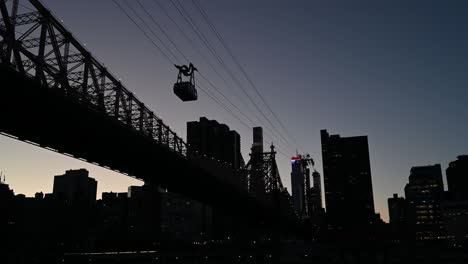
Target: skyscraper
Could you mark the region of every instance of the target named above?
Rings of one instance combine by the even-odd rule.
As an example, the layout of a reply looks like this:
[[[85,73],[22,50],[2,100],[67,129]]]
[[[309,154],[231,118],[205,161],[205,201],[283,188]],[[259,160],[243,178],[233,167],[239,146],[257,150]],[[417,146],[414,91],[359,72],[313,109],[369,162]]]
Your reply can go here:
[[[458,156],[456,161],[450,162],[449,166],[446,171],[448,188],[449,193],[451,197],[457,200],[468,200],[468,155],[462,155]]]
[[[229,164],[237,171],[229,175],[224,175],[227,179],[231,179],[234,182],[247,189],[247,184],[246,179],[240,168],[245,165],[241,152],[241,147],[240,136],[237,132],[232,130],[225,124],[221,124],[214,120],[209,120],[205,117],[201,117],[198,121],[187,122],[187,135],[188,151],[189,155],[196,153],[210,157]],[[219,209],[210,210],[205,205],[204,212],[210,211],[210,220],[204,220],[205,223],[210,222],[213,227],[213,232],[216,237],[225,237],[232,233],[232,219],[225,216],[223,210]]]
[[[398,197],[398,194],[393,194],[393,198],[388,198],[388,207],[390,224],[393,232],[399,233],[404,231],[405,226],[406,228],[407,218],[407,207],[405,198],[401,197]]]
[[[205,117],[201,117],[199,121],[187,122],[187,142],[189,145],[189,153],[197,152],[200,154],[209,156],[230,164],[237,169],[243,166],[244,161],[241,155],[240,135],[236,131],[230,130],[228,126],[224,124],[221,124],[214,120],[209,120]]]
[[[420,240],[435,240],[440,239],[443,235],[443,224],[440,205],[443,193],[443,186],[442,173],[440,164],[435,165],[421,166],[411,168],[409,179],[409,183],[405,187],[405,194],[408,204],[408,219],[410,224],[410,228],[414,231],[415,239]]]
[[[448,188],[447,194],[441,204],[442,217],[444,224],[446,241],[449,241],[453,244],[459,244],[466,243],[468,236],[468,155],[462,155],[457,157],[457,160],[450,162],[449,166],[446,171]]]
[[[321,193],[320,174],[314,170],[313,177],[313,186],[311,186],[310,173],[310,168],[314,163],[310,155],[298,155],[291,158],[292,171],[291,174],[292,200],[293,206],[296,212],[301,218],[310,217],[321,210]]]
[[[264,152],[263,143],[263,128],[261,127],[254,127],[253,130],[253,138],[252,153],[262,153]]]
[[[258,197],[264,197],[266,189],[266,184],[265,179],[263,173],[263,166],[264,162],[263,157],[264,152],[263,141],[263,131],[262,127],[253,127],[253,143],[251,148],[250,161],[252,166],[250,178],[248,184],[248,188],[249,192],[250,192]]]
[[[304,167],[300,156],[291,158],[292,169],[291,176],[292,198],[292,203],[294,208],[296,212],[299,216],[303,217],[307,215],[307,202],[305,186],[305,181],[306,167]]]
[[[68,201],[69,202],[82,202],[93,203],[96,201],[97,187],[97,181],[94,179],[89,177],[89,172],[85,169],[80,169],[78,170],[70,170],[66,171],[64,175],[59,175],[54,177],[53,192],[54,196]]]
[[[321,130],[322,154],[325,190],[325,194],[327,215],[330,222],[331,226],[338,228],[348,225],[352,226],[357,225],[366,225],[371,222],[375,215],[370,165],[368,142],[367,136],[349,137],[340,137],[340,135],[329,135],[326,130]]]
[[[314,215],[323,211],[322,202],[321,178],[320,172],[314,171],[312,174],[313,183],[313,187],[310,188],[309,194],[309,207],[308,205],[310,215]]]

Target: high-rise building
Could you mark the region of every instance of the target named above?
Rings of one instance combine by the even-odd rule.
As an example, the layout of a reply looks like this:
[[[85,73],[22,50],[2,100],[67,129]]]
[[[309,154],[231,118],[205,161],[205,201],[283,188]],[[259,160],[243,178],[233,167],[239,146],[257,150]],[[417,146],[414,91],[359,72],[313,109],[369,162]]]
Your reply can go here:
[[[12,189],[10,189],[8,184],[6,184],[5,179],[4,177],[2,181],[2,175],[0,172],[0,228],[6,224],[11,216],[13,215],[14,207],[13,208],[15,195]]]
[[[197,152],[197,153],[211,157],[230,164],[236,169],[237,169],[244,165],[244,161],[241,154],[241,149],[240,136],[236,131],[230,130],[228,126],[224,124],[221,124],[214,120],[209,120],[205,117],[201,117],[199,121],[187,122],[187,142],[189,146],[188,152],[191,153]]]
[[[448,190],[444,195],[444,199],[441,203],[442,218],[444,223],[446,241],[454,245],[461,245],[466,243],[468,236],[468,155],[459,155],[456,161],[451,161],[446,171]]]
[[[151,188],[150,188],[147,186],[129,186],[127,190],[128,190],[127,193],[128,198],[133,198],[138,199],[144,195],[145,194],[151,193]]]
[[[407,207],[405,198],[401,197],[398,197],[398,194],[393,194],[393,198],[388,198],[388,207],[390,224],[393,232],[398,232],[403,231],[406,225],[407,217]]]
[[[442,172],[440,164],[435,165],[421,166],[411,168],[409,179],[409,183],[405,187],[405,194],[408,205],[408,218],[410,226],[417,240],[435,240],[443,238],[443,223],[440,206],[443,193],[443,187]]]
[[[212,235],[213,219],[211,207],[204,205],[199,202],[192,200],[171,192],[162,191],[160,194],[161,198],[161,231],[163,236],[167,236],[173,239],[182,240],[197,241],[208,238]]]
[[[313,166],[313,161],[310,155],[298,155],[291,158],[292,171],[291,174],[292,199],[292,203],[297,215],[301,217],[301,218],[310,217],[320,212],[322,208],[321,205],[321,193],[320,174],[314,170],[313,177],[313,186],[311,186],[310,173],[310,167]]]
[[[263,143],[263,131],[262,127],[253,127],[253,143],[251,148],[250,161],[252,166],[250,178],[248,184],[248,191],[255,195],[262,198],[265,194],[266,188],[266,184],[265,179],[263,173],[264,155],[263,157],[264,152]]]
[[[314,171],[312,174],[313,183],[313,187],[310,188],[309,194],[309,214],[314,215],[323,211],[322,202],[321,178],[320,172]]]
[[[448,188],[449,193],[452,198],[456,200],[468,200],[468,155],[462,155],[457,157],[457,160],[450,163],[446,171]]]
[[[224,175],[226,179],[247,189],[246,179],[242,171],[238,170],[245,165],[241,152],[241,144],[240,136],[237,132],[232,130],[226,124],[221,124],[214,120],[209,120],[205,117],[201,117],[198,121],[187,122],[187,135],[188,151],[189,155],[196,153],[210,157],[229,164],[236,170],[234,174],[232,170]],[[227,236],[230,232],[228,226],[232,226],[231,220],[226,217],[221,209],[212,210],[205,206],[202,208],[206,212],[210,212],[208,216],[211,219],[204,219],[204,229],[209,230],[213,225],[213,232],[217,238]]]
[[[0,173],[0,197],[14,197],[14,193],[13,190],[10,189],[8,183],[7,185],[5,179],[2,180],[2,177]]]
[[[295,210],[298,215],[302,217],[307,216],[307,202],[305,180],[306,173],[306,168],[303,164],[301,157],[291,157],[292,170],[291,175],[292,199],[292,203]]]
[[[323,163],[325,199],[326,204],[327,216],[329,220],[330,226],[338,228],[345,226],[366,225],[372,222],[375,215],[371,175],[368,141],[367,136],[347,137],[340,137],[340,135],[329,135],[326,130],[321,130],[322,157]]]
[[[466,245],[468,236],[468,200],[446,199],[441,202],[442,219],[444,224],[444,234],[446,241],[451,244],[456,246],[461,245]]]
[[[262,127],[254,127],[253,130],[253,138],[252,153],[262,153],[264,152],[263,143],[263,131]]]
[[[145,183],[143,186],[132,186],[128,187],[127,199],[128,201],[128,215],[126,219],[132,228],[132,233],[134,234],[135,240],[143,240],[149,239],[149,241],[154,240],[160,236],[161,228],[161,214],[162,202],[160,191],[157,186]]]
[[[58,198],[66,200],[69,202],[82,202],[93,203],[96,201],[97,189],[97,181],[94,179],[89,177],[89,172],[85,169],[80,169],[78,170],[69,170],[63,175],[59,175],[54,177],[53,191],[54,196]]]

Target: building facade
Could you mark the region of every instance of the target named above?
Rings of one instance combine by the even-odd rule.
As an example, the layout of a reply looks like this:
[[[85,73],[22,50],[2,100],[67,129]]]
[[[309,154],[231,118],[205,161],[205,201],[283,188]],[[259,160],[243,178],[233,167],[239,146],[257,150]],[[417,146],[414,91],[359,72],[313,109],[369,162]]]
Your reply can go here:
[[[468,200],[456,200],[453,199],[449,200],[443,200],[441,204],[442,219],[444,224],[444,232],[445,238],[449,245],[454,246],[468,246]]]
[[[416,240],[436,240],[443,239],[444,233],[444,229],[441,208],[441,201],[443,197],[443,187],[442,172],[440,164],[435,165],[421,166],[411,168],[409,179],[409,183],[405,187],[405,196],[408,203],[408,218],[409,226]]]
[[[201,159],[202,165],[210,169],[216,168],[221,163],[227,163],[229,167],[225,166],[221,168],[225,180],[237,185],[242,188],[247,189],[247,183],[245,177],[241,169],[245,166],[244,160],[241,154],[241,141],[240,136],[236,131],[232,130],[225,124],[221,124],[214,120],[210,120],[205,117],[201,117],[198,121],[187,122],[187,132],[188,154],[201,156],[206,155],[209,159],[210,157],[221,162],[210,161],[205,159]],[[210,223],[208,226],[213,226],[212,231],[217,238],[230,236],[232,232],[232,227],[231,219],[225,216],[224,212],[219,209],[211,209],[205,206],[202,211],[206,212],[204,223]],[[202,233],[208,233],[206,230]]]
[[[244,165],[244,161],[241,154],[241,147],[240,136],[236,131],[230,130],[228,126],[224,124],[221,124],[214,120],[209,120],[205,117],[201,117],[198,121],[187,122],[187,142],[189,146],[188,153],[196,153],[217,159],[223,162],[227,162],[236,169],[237,169]]]
[[[456,161],[450,162],[449,166],[446,171],[448,188],[449,194],[453,199],[460,200],[468,200],[468,155],[462,155],[458,156]]]
[[[54,177],[53,191],[53,195],[56,197],[69,202],[84,202],[92,204],[96,201],[97,189],[97,181],[94,179],[89,177],[89,172],[85,169],[79,169],[77,170],[70,170],[66,171],[64,175],[59,175]]]
[[[314,215],[323,211],[322,198],[321,180],[321,176],[319,172],[315,171],[312,174],[312,179],[313,185],[310,189],[309,194],[309,210],[310,214]]]
[[[321,183],[320,175],[316,170],[312,174],[312,183],[311,180],[311,168],[314,163],[310,155],[298,155],[291,158],[291,163],[292,169],[291,176],[292,198],[292,203],[297,215],[302,218],[308,218],[322,212]]]
[[[292,199],[292,203],[297,215],[301,217],[307,216],[307,202],[305,180],[305,176],[307,172],[300,157],[292,157],[291,160],[292,169],[291,176]]]
[[[375,216],[370,164],[368,142],[367,136],[347,137],[340,137],[340,135],[331,135],[325,130],[321,130],[322,157],[323,163],[325,200],[328,220],[331,228],[342,228],[346,226],[367,225],[372,222]]]
[[[449,166],[446,170],[448,189],[444,196],[444,199],[441,204],[442,216],[444,224],[446,239],[449,244],[453,246],[464,246],[468,245],[468,155],[459,155],[456,161],[449,162]]]
[[[392,232],[400,238],[407,233],[407,205],[406,201],[404,197],[399,197],[398,194],[393,194],[393,198],[388,198],[388,204],[389,220]]]

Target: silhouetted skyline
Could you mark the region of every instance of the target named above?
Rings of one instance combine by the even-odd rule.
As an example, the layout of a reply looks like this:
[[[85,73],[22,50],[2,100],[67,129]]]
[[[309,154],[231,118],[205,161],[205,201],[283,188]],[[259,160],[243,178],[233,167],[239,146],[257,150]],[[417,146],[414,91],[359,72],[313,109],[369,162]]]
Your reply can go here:
[[[264,96],[295,137],[303,150],[312,155],[321,172],[320,128],[346,135],[368,134],[376,207],[376,211],[387,215],[386,200],[393,193],[401,193],[411,166],[441,163],[444,168],[458,155],[465,154],[468,146],[466,100],[468,96],[466,89],[468,81],[466,73],[468,54],[467,19],[468,4],[463,2],[401,1],[378,3],[368,1],[335,3],[268,1],[201,1],[217,27]],[[226,124],[241,134],[242,149],[245,157],[250,147],[250,131],[204,96],[198,102],[183,104],[171,92],[176,76],[174,69],[148,42],[110,1],[89,1],[69,2],[50,0],[45,3],[83,43],[134,92],[185,139],[185,121],[196,120],[202,115]],[[50,177],[70,168],[86,167],[100,183],[98,192],[126,190],[127,186],[136,183],[128,177],[16,141],[0,137],[0,167],[7,175],[7,182],[20,193],[31,195],[40,190],[52,190]],[[230,96],[236,97],[199,58],[177,33],[169,21],[164,20],[164,26],[168,26],[199,69]],[[287,149],[288,156],[278,160],[283,181],[289,190],[290,157],[296,149]],[[187,3],[193,15],[197,11]],[[170,8],[169,2],[161,2]],[[155,14],[160,14],[158,10],[152,9]]]

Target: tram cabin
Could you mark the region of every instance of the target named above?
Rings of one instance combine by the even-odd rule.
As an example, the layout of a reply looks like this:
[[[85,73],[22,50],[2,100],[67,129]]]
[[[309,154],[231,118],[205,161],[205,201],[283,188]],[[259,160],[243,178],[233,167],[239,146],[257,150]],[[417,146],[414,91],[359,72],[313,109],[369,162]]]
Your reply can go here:
[[[197,91],[194,84],[190,82],[178,82],[174,84],[174,92],[181,100],[185,102],[188,101],[194,101],[198,99]]]

